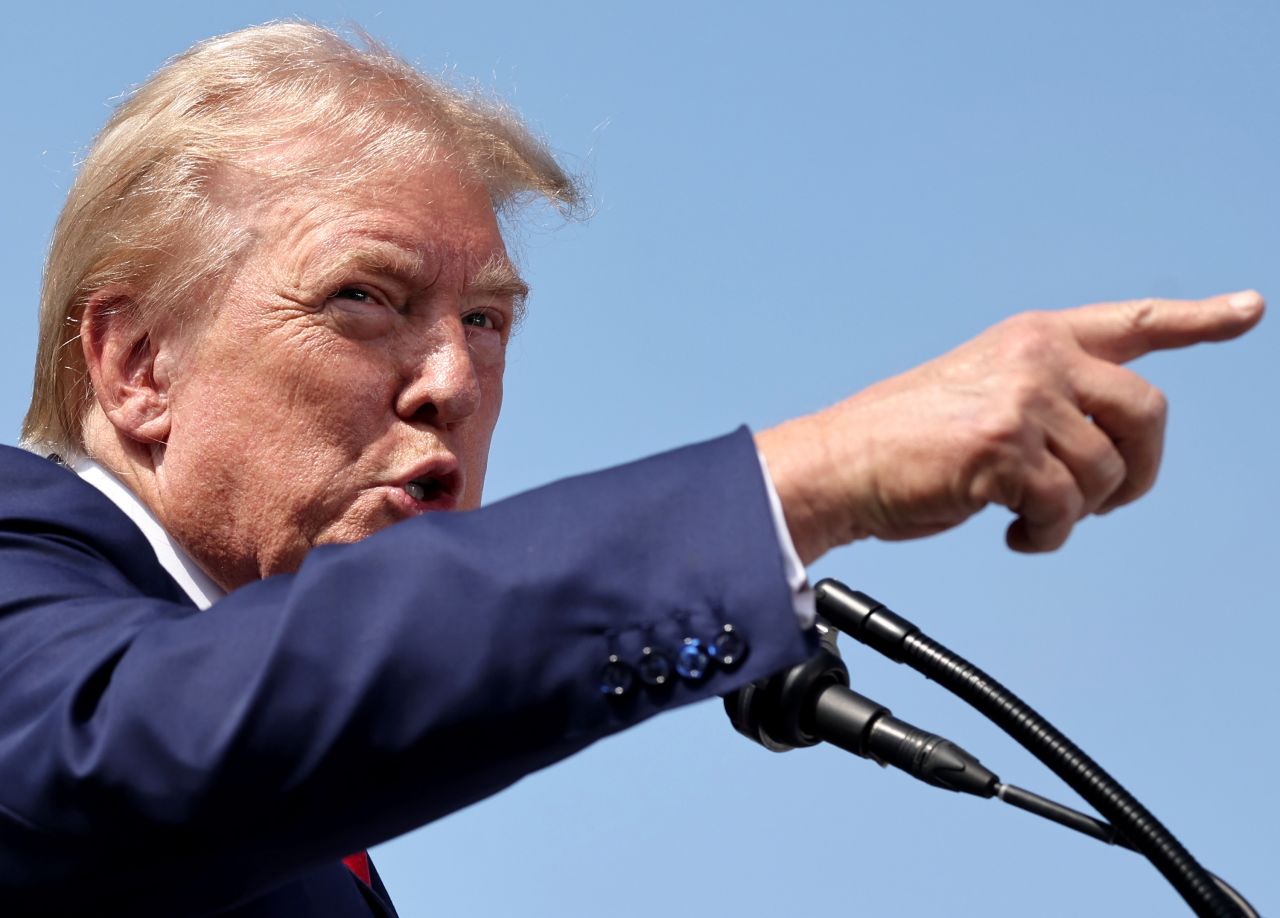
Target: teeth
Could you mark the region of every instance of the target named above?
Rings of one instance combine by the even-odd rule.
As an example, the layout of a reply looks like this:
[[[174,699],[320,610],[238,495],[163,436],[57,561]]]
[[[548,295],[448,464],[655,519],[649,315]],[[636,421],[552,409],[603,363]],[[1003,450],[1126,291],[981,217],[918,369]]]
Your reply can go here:
[[[416,500],[421,501],[425,500],[427,494],[426,487],[421,483],[416,481],[412,481],[405,485],[405,490],[410,496]]]

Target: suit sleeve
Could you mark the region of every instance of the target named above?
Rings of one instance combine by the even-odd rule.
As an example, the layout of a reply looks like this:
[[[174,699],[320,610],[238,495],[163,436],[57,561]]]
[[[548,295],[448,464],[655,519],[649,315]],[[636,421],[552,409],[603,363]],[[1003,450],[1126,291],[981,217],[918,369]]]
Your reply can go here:
[[[239,589],[204,612],[140,584],[110,561],[113,549],[24,516],[0,524],[0,889],[73,909],[91,889],[94,903],[140,914],[171,914],[227,896],[248,897],[311,867],[439,818],[658,711],[727,692],[805,658],[812,640],[797,627],[752,439],[744,430],[732,436],[543,488],[477,511],[410,520],[355,544],[314,549],[298,572]],[[610,655],[635,662],[646,645],[674,651],[686,637],[710,637],[726,622],[743,634],[750,649],[740,665],[612,697],[600,691],[600,673]]]

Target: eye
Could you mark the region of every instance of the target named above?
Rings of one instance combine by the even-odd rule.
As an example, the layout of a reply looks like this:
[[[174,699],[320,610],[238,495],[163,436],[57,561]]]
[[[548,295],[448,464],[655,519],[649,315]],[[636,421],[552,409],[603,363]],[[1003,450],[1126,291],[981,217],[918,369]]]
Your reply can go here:
[[[322,308],[324,316],[340,334],[353,339],[370,340],[389,333],[395,327],[397,312],[393,304],[381,290],[366,286],[347,285],[334,288],[326,297]]]
[[[476,311],[464,315],[461,320],[463,325],[469,327],[487,329],[497,329],[498,325],[495,316],[483,311]]]
[[[329,295],[328,299],[348,299],[358,302],[373,303],[374,299],[373,295],[369,292],[360,288],[354,287],[340,287]]]

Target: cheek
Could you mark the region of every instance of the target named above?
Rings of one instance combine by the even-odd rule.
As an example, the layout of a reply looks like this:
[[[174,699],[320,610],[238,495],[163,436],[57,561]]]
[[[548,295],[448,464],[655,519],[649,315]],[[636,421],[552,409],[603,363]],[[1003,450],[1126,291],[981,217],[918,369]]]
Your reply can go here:
[[[505,363],[506,344],[499,333],[493,330],[478,331],[469,337],[468,346],[470,357],[477,372],[485,379],[494,375],[501,377]]]
[[[474,509],[480,507],[491,439],[498,420],[503,398],[503,380],[502,365],[500,360],[496,367],[491,367],[489,372],[481,372],[480,379],[483,396],[477,412],[471,419],[465,434],[465,463],[467,471],[467,482],[466,491],[459,505],[460,509]]]
[[[319,348],[259,347],[253,352],[226,352],[207,362],[193,377],[196,385],[182,394],[185,411],[179,414],[203,429],[204,439],[218,439],[225,451],[251,450],[259,459],[244,454],[242,462],[287,462],[290,475],[313,477],[336,473],[334,467],[358,455],[386,422],[389,381],[395,377],[354,342],[339,342]]]
[[[486,402],[492,406],[492,411],[495,420],[502,403],[506,352],[505,346],[500,346],[488,365],[477,364]]]
[[[341,439],[349,439],[357,430],[367,428],[371,421],[383,421],[395,376],[376,361],[358,353],[348,353],[342,348],[335,348],[333,352],[317,359],[311,359],[289,369],[281,377],[282,407],[287,413],[288,422],[314,434],[322,430],[334,431]]]
[[[500,348],[492,364],[488,367],[479,370],[483,395],[482,400],[481,412],[484,416],[483,422],[486,432],[486,452],[488,439],[492,436],[502,405],[504,393],[505,348]]]

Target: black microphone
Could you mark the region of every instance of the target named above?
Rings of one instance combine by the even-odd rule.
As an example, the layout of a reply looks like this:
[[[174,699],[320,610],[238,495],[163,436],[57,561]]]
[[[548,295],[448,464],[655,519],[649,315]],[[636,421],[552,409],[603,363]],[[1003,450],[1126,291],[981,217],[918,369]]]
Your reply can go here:
[[[739,689],[725,698],[725,708],[736,730],[772,751],[780,752],[824,741],[885,766],[892,766],[934,786],[987,798],[995,796],[1000,780],[976,758],[953,742],[893,717],[890,709],[848,688],[848,671],[836,648],[836,631],[819,624],[822,647],[814,657],[768,679]]]
[[[813,732],[826,741],[854,754],[871,759],[884,766],[893,766],[926,783],[953,791],[989,798],[996,794],[1000,779],[971,754],[952,742],[893,717],[889,709],[866,697],[843,686],[831,685],[821,690],[813,706]]]

